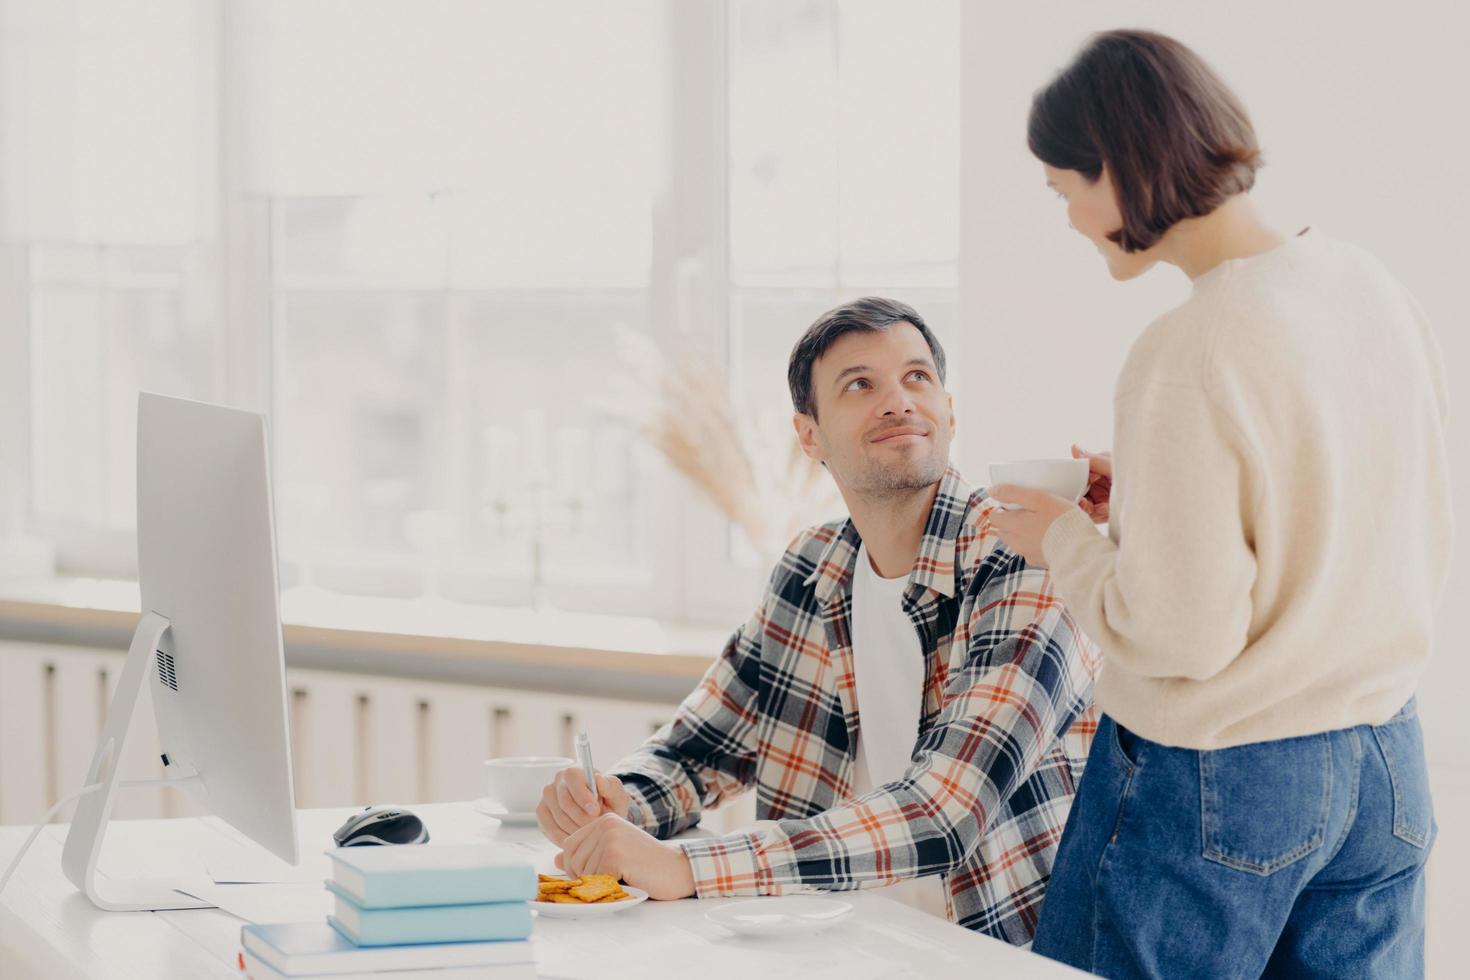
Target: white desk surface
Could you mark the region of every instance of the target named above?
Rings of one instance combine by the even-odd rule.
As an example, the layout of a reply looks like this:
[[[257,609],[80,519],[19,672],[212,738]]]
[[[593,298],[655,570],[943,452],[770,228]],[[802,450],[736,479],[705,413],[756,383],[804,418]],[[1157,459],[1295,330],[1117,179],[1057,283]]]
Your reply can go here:
[[[539,976],[550,978],[645,978],[651,975],[777,979],[833,976],[848,980],[899,977],[1080,977],[1080,973],[869,892],[834,895],[855,905],[858,913],[842,924],[808,937],[774,939],[737,936],[704,919],[703,912],[724,900],[651,901],[614,915],[575,920],[537,918],[533,936]],[[110,980],[163,980],[167,978],[240,978],[235,965],[242,920],[218,909],[130,913],[100,912],[65,879],[59,866],[66,826],[54,825],[42,833],[0,899],[0,976],[57,980],[104,977]],[[180,876],[208,880],[199,853],[228,846],[239,836],[214,819],[114,821],[99,866],[103,873],[121,876]],[[549,871],[555,850],[533,829],[508,829],[464,803],[414,806],[429,827],[434,843],[457,843],[489,839],[533,845],[540,870]],[[298,815],[300,853],[325,875],[330,834],[353,809],[302,810]],[[22,827],[0,827],[0,868],[6,867],[30,830]],[[321,890],[321,915],[330,911],[330,894]]]

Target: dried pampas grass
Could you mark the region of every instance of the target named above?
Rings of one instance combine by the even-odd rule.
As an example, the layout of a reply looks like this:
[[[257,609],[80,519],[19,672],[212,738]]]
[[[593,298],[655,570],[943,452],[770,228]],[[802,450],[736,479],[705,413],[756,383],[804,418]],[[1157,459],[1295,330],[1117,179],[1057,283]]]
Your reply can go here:
[[[740,529],[752,547],[763,557],[778,556],[800,529],[841,513],[840,496],[822,467],[804,455],[783,406],[764,406],[762,413],[738,409],[723,371],[709,359],[687,350],[669,356],[650,337],[626,328],[619,328],[618,347],[626,373],[625,396],[611,410],[632,420],[649,444],[717,510]]]

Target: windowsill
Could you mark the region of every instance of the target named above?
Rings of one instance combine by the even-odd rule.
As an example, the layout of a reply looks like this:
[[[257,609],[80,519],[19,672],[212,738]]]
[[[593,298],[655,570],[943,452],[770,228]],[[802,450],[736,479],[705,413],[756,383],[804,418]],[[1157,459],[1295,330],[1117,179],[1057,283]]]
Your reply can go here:
[[[282,592],[281,609],[287,662],[291,667],[367,672],[419,678],[593,693],[620,689],[623,696],[646,696],[655,701],[681,696],[705,672],[728,638],[727,630],[666,623],[647,617],[602,615],[555,610],[476,606],[437,598],[391,599],[348,596],[317,589],[289,589]],[[137,582],[60,577],[44,579],[0,581],[0,638],[97,646],[125,651],[138,620],[139,598]]]

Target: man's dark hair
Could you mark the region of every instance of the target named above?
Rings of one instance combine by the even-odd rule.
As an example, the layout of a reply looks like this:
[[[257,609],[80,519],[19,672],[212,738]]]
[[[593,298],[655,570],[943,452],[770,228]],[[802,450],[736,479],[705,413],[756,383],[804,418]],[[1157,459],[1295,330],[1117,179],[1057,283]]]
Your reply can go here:
[[[1028,144],[1033,155],[1054,168],[1077,171],[1095,183],[1106,165],[1115,189],[1124,226],[1106,236],[1128,253],[1148,249],[1177,221],[1209,214],[1232,195],[1249,190],[1263,162],[1249,118],[1234,94],[1202,59],[1179,41],[1147,31],[1117,30],[1094,35],[1070,64],[1034,96],[1028,123]]]
[[[924,338],[931,352],[941,385],[945,382],[946,360],[942,346],[916,311],[905,303],[880,297],[864,297],[831,309],[817,318],[795,345],[791,353],[788,366],[788,381],[795,411],[817,418],[815,397],[811,385],[812,365],[841,337],[852,332],[879,332],[899,323],[911,323]]]

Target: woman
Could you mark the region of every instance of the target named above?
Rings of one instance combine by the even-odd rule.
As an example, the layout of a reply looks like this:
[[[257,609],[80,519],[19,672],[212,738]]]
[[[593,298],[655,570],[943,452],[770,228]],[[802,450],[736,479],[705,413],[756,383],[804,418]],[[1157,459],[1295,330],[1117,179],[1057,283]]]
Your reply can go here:
[[[1107,976],[1415,976],[1423,973],[1423,867],[1435,833],[1414,692],[1427,660],[1450,551],[1451,515],[1443,428],[1448,406],[1437,346],[1419,308],[1400,283],[1366,252],[1311,229],[1289,238],[1272,230],[1247,196],[1261,160],[1252,128],[1236,98],[1195,54],[1169,37],[1121,30],[1096,36],[1033,101],[1028,144],[1067,206],[1070,225],[1096,245],[1116,280],[1132,279],[1159,262],[1175,266],[1193,280],[1189,300],[1147,326],[1126,360],[1115,395],[1115,457],[1092,456],[1093,485],[1083,508],[1049,494],[1002,486],[992,496],[1022,509],[993,516],[1001,537],[1027,560],[1049,566],[1062,601],[1105,652],[1096,697],[1105,714],[1061,844],[1034,948],[1040,953]],[[1088,519],[1110,509],[1106,538]]]

